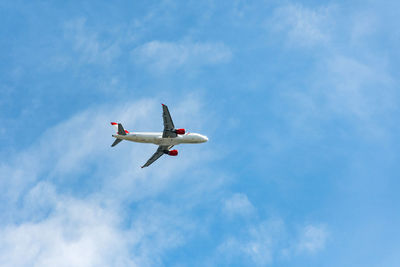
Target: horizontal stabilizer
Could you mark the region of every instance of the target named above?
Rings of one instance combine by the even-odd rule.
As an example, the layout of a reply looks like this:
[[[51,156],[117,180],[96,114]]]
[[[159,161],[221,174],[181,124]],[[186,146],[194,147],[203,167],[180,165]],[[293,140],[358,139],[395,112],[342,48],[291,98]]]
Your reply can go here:
[[[123,140],[121,139],[116,139],[111,146],[112,147],[116,146],[118,144]]]

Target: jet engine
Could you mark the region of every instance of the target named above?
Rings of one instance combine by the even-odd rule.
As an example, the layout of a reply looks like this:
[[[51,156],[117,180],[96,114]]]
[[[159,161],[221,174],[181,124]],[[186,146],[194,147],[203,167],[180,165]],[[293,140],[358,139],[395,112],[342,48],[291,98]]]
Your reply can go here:
[[[178,150],[170,150],[170,152],[169,150],[167,154],[170,156],[177,156],[178,154]]]
[[[185,129],[177,129],[176,128],[175,133],[179,135],[184,135],[185,133]]]

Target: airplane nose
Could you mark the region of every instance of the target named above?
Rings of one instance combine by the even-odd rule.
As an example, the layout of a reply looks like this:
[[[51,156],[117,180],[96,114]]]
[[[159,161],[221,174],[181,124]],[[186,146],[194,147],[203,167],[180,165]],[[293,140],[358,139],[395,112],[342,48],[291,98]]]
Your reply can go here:
[[[209,139],[205,136],[203,136],[204,143],[205,142],[209,141],[207,140]]]

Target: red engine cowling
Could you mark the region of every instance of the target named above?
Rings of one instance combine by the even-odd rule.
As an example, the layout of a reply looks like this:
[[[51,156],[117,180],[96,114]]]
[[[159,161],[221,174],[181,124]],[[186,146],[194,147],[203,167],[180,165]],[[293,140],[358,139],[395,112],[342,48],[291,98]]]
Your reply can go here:
[[[179,135],[184,135],[185,133],[185,129],[177,129],[176,128],[175,133]]]
[[[178,150],[170,150],[169,152],[168,150],[168,155],[171,156],[177,156],[178,154]]]

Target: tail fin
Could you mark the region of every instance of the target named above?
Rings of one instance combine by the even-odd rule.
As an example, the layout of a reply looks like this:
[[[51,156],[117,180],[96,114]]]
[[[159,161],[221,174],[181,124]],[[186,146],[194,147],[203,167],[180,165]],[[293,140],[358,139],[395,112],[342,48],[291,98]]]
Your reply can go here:
[[[123,124],[119,123],[111,122],[111,125],[115,128],[118,135],[124,135],[129,134],[129,131],[125,130],[122,125]],[[120,143],[122,140],[123,139],[116,138],[116,139],[111,146],[113,147]]]
[[[129,133],[129,131],[124,129],[121,123],[111,122],[111,124],[115,129],[117,134],[122,135],[130,134]]]

